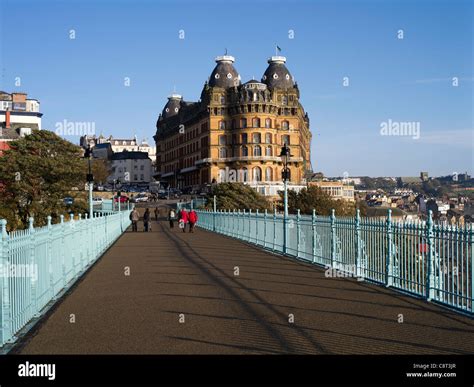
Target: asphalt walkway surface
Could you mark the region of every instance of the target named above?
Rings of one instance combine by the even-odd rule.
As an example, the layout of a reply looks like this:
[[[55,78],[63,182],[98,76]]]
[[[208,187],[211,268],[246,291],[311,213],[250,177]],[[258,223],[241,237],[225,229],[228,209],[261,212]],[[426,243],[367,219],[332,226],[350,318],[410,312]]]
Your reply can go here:
[[[152,232],[144,233],[142,223],[137,234],[128,230],[13,352],[27,354],[410,354],[474,354],[474,320],[437,306],[393,291],[383,287],[344,278],[326,278],[322,269],[306,263],[279,256],[234,239],[197,228],[194,233],[184,233],[176,226],[171,231],[167,221],[153,221]]]

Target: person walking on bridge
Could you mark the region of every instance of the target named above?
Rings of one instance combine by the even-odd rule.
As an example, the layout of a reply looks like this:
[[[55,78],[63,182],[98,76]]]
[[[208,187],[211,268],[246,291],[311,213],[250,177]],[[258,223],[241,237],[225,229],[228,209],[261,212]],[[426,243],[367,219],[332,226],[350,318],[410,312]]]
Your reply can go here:
[[[179,215],[179,219],[180,229],[181,227],[184,233],[186,229],[186,224],[187,224],[189,220],[188,213],[185,208],[184,208],[180,210]]]
[[[170,228],[174,228],[175,211],[172,209],[170,209],[168,215],[169,225],[170,223]]]
[[[190,213],[189,211],[189,232],[193,233],[194,231],[195,224],[196,224],[198,220],[198,216],[194,209],[191,209]]]
[[[132,230],[133,232],[137,232],[138,230],[138,223],[140,216],[138,210],[134,207],[130,214],[130,219],[132,223]]]
[[[155,220],[158,221],[159,211],[157,206],[154,211],[155,216]]]
[[[150,213],[149,208],[146,208],[145,212],[143,216],[144,228],[144,232],[148,232],[149,230],[149,226],[151,214]]]

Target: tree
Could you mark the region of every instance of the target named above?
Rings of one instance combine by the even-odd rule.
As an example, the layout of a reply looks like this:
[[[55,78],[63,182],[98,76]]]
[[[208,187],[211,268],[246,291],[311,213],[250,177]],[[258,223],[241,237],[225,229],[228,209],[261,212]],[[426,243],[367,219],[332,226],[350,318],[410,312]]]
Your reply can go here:
[[[355,215],[355,208],[354,204],[340,200],[335,200],[328,194],[318,186],[310,186],[299,191],[298,193],[293,190],[288,190],[288,207],[290,213],[296,213],[299,208],[301,214],[312,214],[313,209],[315,209],[317,215],[330,215],[333,208],[338,216],[350,216]],[[280,210],[283,210],[283,202],[284,192],[279,191],[281,201],[279,206]]]
[[[217,209],[229,210],[250,209],[264,211],[265,209],[270,210],[271,206],[270,202],[262,195],[252,188],[241,183],[222,183],[214,185],[208,197],[207,208],[212,209],[213,205],[213,196],[216,195]]]
[[[0,158],[0,195],[2,199],[0,203],[0,218],[6,218],[10,229],[27,227],[29,217],[34,216],[36,226],[46,225],[46,216],[51,215],[55,219],[68,211],[62,199],[68,194],[72,187],[83,188],[85,183],[84,164],[82,158],[81,148],[63,139],[52,132],[44,130],[33,130],[32,134],[9,143],[10,147]]]

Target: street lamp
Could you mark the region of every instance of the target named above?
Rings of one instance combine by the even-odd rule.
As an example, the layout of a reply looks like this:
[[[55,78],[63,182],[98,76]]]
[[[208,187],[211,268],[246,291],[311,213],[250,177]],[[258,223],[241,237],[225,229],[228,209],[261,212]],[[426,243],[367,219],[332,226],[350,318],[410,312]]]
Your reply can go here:
[[[283,253],[287,253],[288,237],[287,232],[288,210],[288,181],[290,177],[290,172],[288,168],[289,158],[292,157],[290,148],[285,143],[281,150],[280,157],[282,158],[284,167],[282,173],[282,179],[284,183],[284,204],[283,235],[283,244],[284,242],[283,249]]]
[[[93,215],[93,203],[92,199],[93,183],[93,175],[91,169],[91,164],[92,150],[89,142],[87,149],[85,150],[84,157],[88,159],[88,173],[86,177],[86,179],[88,184],[89,194],[89,218],[92,219]]]

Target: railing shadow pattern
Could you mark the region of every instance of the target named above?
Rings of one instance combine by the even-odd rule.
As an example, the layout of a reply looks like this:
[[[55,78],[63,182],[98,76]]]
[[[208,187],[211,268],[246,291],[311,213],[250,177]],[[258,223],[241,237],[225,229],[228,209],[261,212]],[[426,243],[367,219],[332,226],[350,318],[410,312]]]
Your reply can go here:
[[[472,225],[458,226],[454,225],[434,224],[430,210],[427,221],[416,221],[405,222],[391,220],[391,210],[388,210],[386,219],[361,217],[358,210],[355,217],[336,217],[333,209],[332,216],[305,215],[289,215],[285,221],[283,214],[247,210],[215,211],[198,210],[200,227],[245,241],[279,253],[305,260],[329,269],[330,275],[355,277],[359,280],[366,280],[401,290],[410,294],[443,304],[470,315],[474,313],[474,292],[473,285],[474,263],[474,230]],[[284,238],[284,227],[287,228],[287,239]]]

